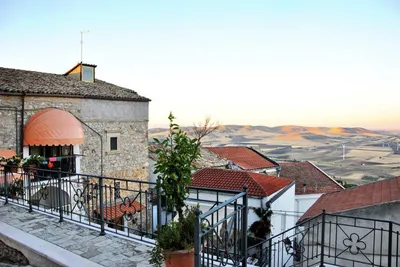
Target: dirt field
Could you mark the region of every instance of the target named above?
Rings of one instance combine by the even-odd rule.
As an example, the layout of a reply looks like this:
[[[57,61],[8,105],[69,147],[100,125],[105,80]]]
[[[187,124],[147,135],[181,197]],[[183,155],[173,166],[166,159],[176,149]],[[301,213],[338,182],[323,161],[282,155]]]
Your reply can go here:
[[[333,128],[290,126],[275,127],[255,126],[238,126],[232,125],[223,127],[206,138],[202,144],[206,146],[244,145],[254,147],[276,161],[297,160],[311,160],[329,174],[337,178],[345,180],[351,183],[362,184],[391,177],[400,176],[400,152],[397,145],[400,139],[397,133],[379,133],[360,128],[343,128],[337,127]],[[343,160],[343,144],[345,148],[345,156]],[[152,135],[158,136],[156,132]]]

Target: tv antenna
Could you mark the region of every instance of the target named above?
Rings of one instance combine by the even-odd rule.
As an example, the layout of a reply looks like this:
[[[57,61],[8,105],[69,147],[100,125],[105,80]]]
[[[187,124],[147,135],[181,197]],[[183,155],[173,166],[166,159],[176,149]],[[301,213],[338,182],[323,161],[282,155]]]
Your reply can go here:
[[[345,160],[345,146],[346,145],[342,144],[343,150],[343,160]]]
[[[81,45],[81,64],[83,61],[83,34],[88,33],[89,33],[89,30],[82,30],[81,32],[80,30],[81,38],[81,43],[80,41]]]

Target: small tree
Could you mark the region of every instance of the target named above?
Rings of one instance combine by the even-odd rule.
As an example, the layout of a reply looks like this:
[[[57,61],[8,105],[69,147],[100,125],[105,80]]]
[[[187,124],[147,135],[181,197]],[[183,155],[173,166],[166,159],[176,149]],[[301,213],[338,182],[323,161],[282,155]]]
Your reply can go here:
[[[213,122],[211,121],[211,117],[206,117],[204,123],[194,124],[193,123],[192,134],[199,140],[200,140],[204,137],[212,133],[218,129],[220,125],[219,122]]]
[[[171,112],[168,118],[170,122],[168,136],[162,141],[156,138],[153,139],[158,146],[156,153],[158,157],[155,167],[154,173],[158,173],[157,185],[156,188],[162,190],[165,194],[167,202],[167,208],[170,210],[176,210],[181,220],[183,217],[183,209],[185,205],[184,202],[189,192],[189,187],[191,183],[191,177],[193,168],[192,163],[200,157],[200,142],[201,138],[190,138],[174,121],[175,118]]]

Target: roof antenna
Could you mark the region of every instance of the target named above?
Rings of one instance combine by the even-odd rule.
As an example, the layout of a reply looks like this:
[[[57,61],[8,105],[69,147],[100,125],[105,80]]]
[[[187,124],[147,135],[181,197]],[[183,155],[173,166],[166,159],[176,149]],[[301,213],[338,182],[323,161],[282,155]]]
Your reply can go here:
[[[81,43],[80,41],[81,45],[81,63],[83,63],[83,34],[85,33],[89,33],[89,30],[83,30],[85,31],[80,31],[81,35]]]

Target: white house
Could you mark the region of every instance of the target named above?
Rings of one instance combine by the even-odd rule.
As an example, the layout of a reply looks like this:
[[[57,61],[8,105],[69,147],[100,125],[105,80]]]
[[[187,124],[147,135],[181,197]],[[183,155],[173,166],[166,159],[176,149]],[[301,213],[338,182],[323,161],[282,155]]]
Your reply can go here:
[[[295,193],[295,204],[294,213],[296,217],[296,220],[302,216],[323,194],[344,190],[344,187],[315,165],[309,161],[302,162],[280,162],[281,171],[280,173],[283,177],[287,177],[296,180]]]
[[[294,209],[295,185],[294,181],[291,179],[238,170],[210,168],[206,168],[193,173],[192,186],[203,188],[210,188],[226,190],[243,190],[244,185],[248,185],[248,204],[249,208],[248,221],[248,226],[261,219],[252,211],[256,208],[266,208],[266,204],[269,203],[272,210],[286,210],[291,211]],[[289,229],[295,225],[295,217],[291,216],[286,216],[280,213],[274,213],[272,216],[272,235]],[[203,192],[198,198],[216,201],[216,192]],[[213,204],[200,203],[200,209],[204,212],[210,209]],[[219,193],[219,200],[222,201],[229,197]],[[222,213],[220,218],[224,218]]]

